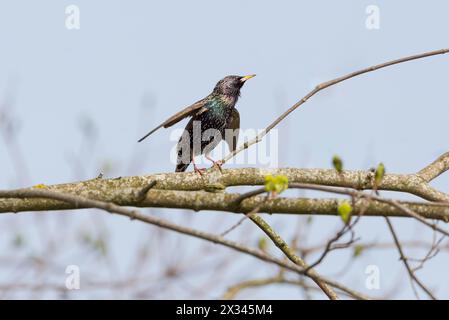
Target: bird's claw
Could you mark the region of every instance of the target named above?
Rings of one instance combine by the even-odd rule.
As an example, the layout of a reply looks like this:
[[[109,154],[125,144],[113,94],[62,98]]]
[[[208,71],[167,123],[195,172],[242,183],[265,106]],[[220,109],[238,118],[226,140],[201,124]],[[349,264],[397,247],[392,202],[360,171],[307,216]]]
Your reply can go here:
[[[199,176],[203,176],[203,172],[207,171],[206,170],[205,168],[199,168],[196,166],[194,166],[194,171],[199,174],[201,175]]]
[[[211,167],[217,167],[219,169],[220,173],[223,173],[222,168],[223,162],[220,160],[216,161],[211,161],[213,162],[213,166]]]
[[[221,160],[216,161],[207,155],[206,154],[206,159],[207,159],[213,163],[213,164],[211,168],[216,168],[214,167],[218,168],[221,173],[223,173],[222,170],[223,161]]]

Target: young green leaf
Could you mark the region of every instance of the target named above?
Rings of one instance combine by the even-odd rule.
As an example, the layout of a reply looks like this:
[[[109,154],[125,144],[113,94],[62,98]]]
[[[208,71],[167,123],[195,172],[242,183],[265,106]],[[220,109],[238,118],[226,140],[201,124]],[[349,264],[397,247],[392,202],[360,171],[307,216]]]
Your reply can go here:
[[[268,242],[267,243],[267,238],[265,237],[261,237],[258,242],[258,247],[260,250],[265,252],[267,248]]]
[[[351,215],[352,210],[352,206],[346,201],[344,201],[340,203],[338,207],[338,212],[341,218],[345,224],[349,223]]]
[[[332,159],[332,162],[333,166],[338,173],[341,173],[343,170],[343,162],[341,158],[337,155],[334,155]]]
[[[363,245],[356,245],[354,248],[353,253],[353,257],[357,257],[361,255],[364,249]]]
[[[268,176],[265,176],[265,190],[272,193],[279,194],[284,191],[288,188],[288,179],[286,176],[282,175],[274,176],[270,175],[266,175]]]
[[[383,163],[380,163],[377,167],[375,173],[375,185],[378,186],[379,186],[385,174],[385,167]]]

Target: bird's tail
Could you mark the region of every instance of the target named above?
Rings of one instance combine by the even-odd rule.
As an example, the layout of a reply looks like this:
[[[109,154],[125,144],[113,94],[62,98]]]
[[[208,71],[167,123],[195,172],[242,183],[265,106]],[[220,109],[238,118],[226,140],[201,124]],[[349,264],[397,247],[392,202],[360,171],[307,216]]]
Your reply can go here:
[[[192,161],[193,157],[193,146],[191,146],[190,136],[188,133],[188,131],[184,131],[183,135],[180,138],[177,145],[177,163],[176,167],[175,172],[182,172],[186,171],[186,170]]]
[[[183,172],[187,169],[190,164],[191,163],[185,163],[181,162],[177,164],[175,172]]]
[[[189,148],[187,152],[185,152],[183,146],[182,148],[183,145],[178,144],[177,164],[176,167],[175,172],[182,172],[186,171],[192,160],[192,155]],[[186,153],[185,155],[184,152]]]
[[[160,125],[149,132],[144,136],[137,141],[140,142],[147,138],[149,136],[156,131],[162,127],[163,127],[163,123],[162,125]]]

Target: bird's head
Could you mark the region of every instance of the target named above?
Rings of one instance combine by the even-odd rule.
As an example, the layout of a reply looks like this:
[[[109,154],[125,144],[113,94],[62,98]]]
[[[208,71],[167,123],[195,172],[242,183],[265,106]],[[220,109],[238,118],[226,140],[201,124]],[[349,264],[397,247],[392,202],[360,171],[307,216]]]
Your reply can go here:
[[[256,76],[254,75],[240,76],[232,75],[231,76],[227,76],[219,81],[216,85],[213,91],[214,93],[226,95],[231,96],[239,96],[240,94],[240,90],[244,83],[248,80]]]

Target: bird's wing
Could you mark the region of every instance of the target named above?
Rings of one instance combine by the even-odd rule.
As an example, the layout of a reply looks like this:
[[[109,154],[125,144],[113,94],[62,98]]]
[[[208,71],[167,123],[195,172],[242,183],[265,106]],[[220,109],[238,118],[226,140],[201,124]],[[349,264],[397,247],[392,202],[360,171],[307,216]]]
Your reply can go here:
[[[152,130],[140,139],[137,141],[140,142],[142,141],[157,130],[163,127],[166,128],[171,126],[175,124],[185,118],[189,116],[191,116],[199,114],[208,110],[208,109],[204,107],[207,101],[207,98],[203,98],[205,99],[200,100],[193,104],[185,108],[171,117],[169,118],[164,122]]]
[[[234,108],[227,122],[226,126],[225,135],[225,140],[231,152],[233,152],[236,148],[239,135],[240,123],[240,119],[239,112]]]

